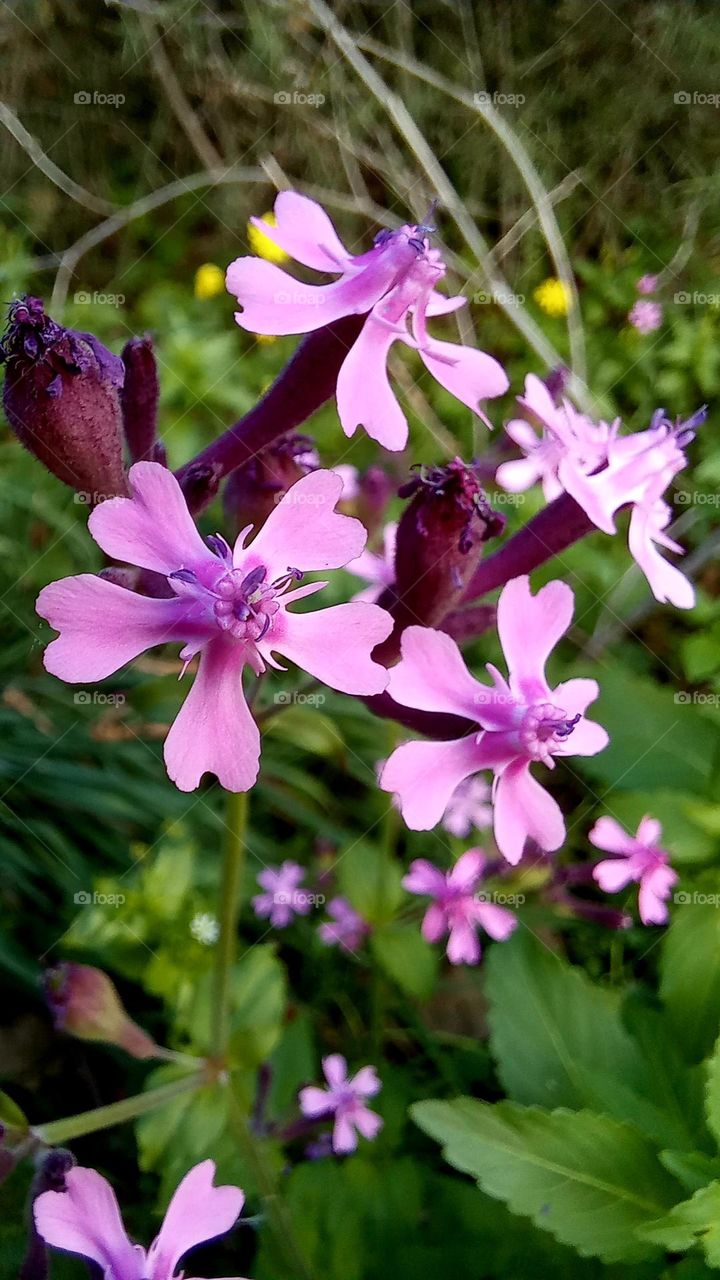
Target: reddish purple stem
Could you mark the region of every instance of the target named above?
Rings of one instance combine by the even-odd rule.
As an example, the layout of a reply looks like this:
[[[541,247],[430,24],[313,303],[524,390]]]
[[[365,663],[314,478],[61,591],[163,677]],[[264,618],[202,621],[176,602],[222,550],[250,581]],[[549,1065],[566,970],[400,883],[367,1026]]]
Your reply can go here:
[[[498,550],[483,560],[470,582],[465,594],[465,600],[474,600],[503,585],[513,578],[527,574],[564,550],[596,528],[585,512],[569,494],[563,493],[539,512]]]

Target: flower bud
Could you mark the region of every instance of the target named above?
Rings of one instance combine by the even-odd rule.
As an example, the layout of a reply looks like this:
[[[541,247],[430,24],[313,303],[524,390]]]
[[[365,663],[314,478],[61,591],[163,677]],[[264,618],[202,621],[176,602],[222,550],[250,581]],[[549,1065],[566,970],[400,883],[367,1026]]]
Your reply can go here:
[[[117,1045],[133,1056],[142,1059],[157,1056],[158,1046],[126,1013],[114,984],[106,974],[97,968],[73,963],[63,963],[45,972],[44,987],[47,1001],[57,1028],[86,1041],[100,1041]]]
[[[159,395],[159,385],[156,362],[151,338],[147,336],[130,338],[123,349],[124,381],[121,394],[121,403],[125,436],[132,462],[143,460],[164,462],[164,457],[158,457],[158,448],[163,449],[157,440],[157,414]]]
[[[86,493],[91,504],[127,491],[122,456],[120,391],[124,377],[123,361],[109,352],[92,334],[83,334],[60,326],[45,314],[42,300],[28,296],[10,304],[8,328],[0,346],[0,358],[7,366],[3,398],[7,419],[21,443],[59,479],[78,491]]]
[[[467,465],[457,458],[443,467],[421,468],[411,482],[400,490],[400,496],[413,496],[398,525],[395,562],[396,574],[395,585],[384,592],[377,602],[395,618],[395,627],[389,639],[374,651],[378,661],[392,661],[398,654],[400,637],[406,626],[417,624],[435,628],[458,605],[479,562],[483,543],[501,532],[505,523],[504,517],[493,511],[479,482],[475,465]]]
[[[314,455],[314,443],[308,436],[293,434],[281,438],[231,474],[223,490],[223,505],[227,522],[234,536],[251,523],[257,532],[274,508],[291,486],[313,469]]]

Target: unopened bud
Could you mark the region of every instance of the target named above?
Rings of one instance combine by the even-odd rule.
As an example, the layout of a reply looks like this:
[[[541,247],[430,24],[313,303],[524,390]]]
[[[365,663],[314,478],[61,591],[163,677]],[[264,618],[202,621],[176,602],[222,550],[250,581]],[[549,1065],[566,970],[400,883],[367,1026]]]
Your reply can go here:
[[[3,397],[6,416],[20,442],[60,480],[88,496],[91,504],[127,492],[122,455],[120,392],[124,376],[123,361],[109,352],[94,336],[63,328],[46,315],[40,298],[26,297],[10,305],[8,328],[0,346],[0,358],[7,366]]]
[[[250,523],[257,532],[291,486],[313,469],[315,462],[313,441],[307,436],[295,434],[281,438],[231,474],[223,490],[223,504],[227,523],[234,536]]]
[[[159,384],[151,337],[147,336],[130,338],[122,352],[125,374],[121,397],[124,432],[132,462],[143,460],[164,461],[157,454],[157,415],[159,396]]]
[[[413,480],[400,491],[401,496],[413,496],[398,525],[395,561],[395,585],[384,592],[378,603],[392,614],[396,624],[390,638],[374,651],[377,661],[390,661],[398,655],[401,632],[409,625],[439,626],[448,613],[457,607],[479,562],[483,543],[502,532],[505,519],[492,509],[478,479],[476,468],[456,458],[444,467],[420,468]]]
[[[142,1059],[157,1056],[158,1046],[126,1013],[114,984],[104,972],[94,967],[71,963],[63,963],[45,972],[44,981],[45,994],[57,1028],[82,1040],[104,1042],[117,1045],[133,1056]]]
[[[569,380],[569,371],[566,366],[560,365],[550,370],[544,379],[545,385],[556,406],[560,405],[563,399]]]

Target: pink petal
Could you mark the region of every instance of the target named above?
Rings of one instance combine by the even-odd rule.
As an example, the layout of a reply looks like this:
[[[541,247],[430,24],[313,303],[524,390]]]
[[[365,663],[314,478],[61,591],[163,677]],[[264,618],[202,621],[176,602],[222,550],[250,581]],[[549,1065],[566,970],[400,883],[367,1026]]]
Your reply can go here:
[[[278,335],[309,332],[325,326],[346,315],[368,313],[391,284],[397,271],[392,255],[383,254],[355,275],[342,277],[329,285],[312,286],[297,280],[267,260],[251,257],[239,257],[229,266],[226,275],[226,287],[237,299],[243,309],[234,316],[240,326],[254,333]]]
[[[343,492],[343,480],[332,470],[318,470],[305,475],[291,487],[271,513],[249,547],[245,548],[238,541],[234,554],[234,565],[250,570],[257,564],[265,564],[269,582],[286,573],[291,566],[302,572],[338,568],[357,558],[364,549],[367,538],[366,530],[359,520],[336,512],[335,507]]]
[[[271,227],[261,219],[253,218],[252,222],[291,257],[304,265],[321,271],[336,272],[341,271],[352,265],[353,258],[339,238],[331,220],[325,211],[318,203],[295,191],[284,191],[277,196],[274,209],[277,224]]]
[[[472,848],[463,853],[452,868],[449,875],[449,883],[454,889],[463,890],[469,892],[473,890],[481,877],[487,860],[482,850],[478,848]]]
[[[332,1089],[338,1089],[345,1085],[347,1081],[347,1062],[343,1055],[339,1054],[331,1054],[322,1059],[323,1072],[328,1083]]]
[[[478,903],[476,907],[476,917],[479,923],[489,936],[498,941],[504,941],[513,933],[518,924],[517,918],[510,910],[492,903]]]
[[[349,1116],[339,1112],[335,1121],[332,1140],[333,1150],[338,1154],[349,1154],[357,1150],[357,1138],[353,1121]]]
[[[523,419],[512,419],[505,424],[505,431],[516,444],[527,454],[536,453],[541,443],[541,438],[532,425]]]
[[[141,1280],[145,1272],[144,1251],[133,1246],[125,1233],[115,1195],[109,1183],[94,1170],[75,1166],[66,1173],[66,1188],[64,1192],[47,1191],[38,1196],[32,1209],[38,1232],[47,1244],[77,1254],[98,1264],[107,1273],[128,1280]]]
[[[188,611],[187,603],[178,599],[151,599],[90,574],[85,574],[51,583],[41,591],[36,602],[36,610],[60,635],[48,645],[44,653],[44,665],[50,673],[67,682],[103,680],[150,647],[178,640],[187,641],[196,628],[184,621]]]
[[[657,525],[650,512],[636,505],[631,514],[628,535],[630,553],[645,575],[655,598],[662,603],[667,602],[678,608],[691,609],[695,602],[695,592],[692,584],[677,567],[663,558],[658,551],[652,534],[657,532]]]
[[[385,667],[374,661],[371,656],[374,647],[389,636],[393,624],[389,614],[374,604],[351,602],[304,614],[285,613],[260,648],[266,647],[288,659],[313,676],[341,692],[366,695],[383,692],[388,682],[388,673]]]
[[[544,425],[552,426],[558,415],[558,411],[548,388],[544,381],[535,374],[526,375],[523,397],[518,397],[518,403],[530,412]]]
[[[475,679],[470,673],[455,641],[444,632],[425,627],[409,626],[403,633],[401,643],[402,660],[391,670],[388,690],[392,698],[403,705],[425,710],[455,714],[477,721],[480,709],[489,710],[493,691]]]
[[[662,827],[659,821],[646,814],[640,821],[635,837],[638,842],[649,847],[659,847],[662,836]]]
[[[618,892],[624,888],[635,878],[633,865],[629,860],[621,858],[601,860],[593,869],[593,877],[603,892],[612,893]]]
[[[327,1090],[314,1086],[307,1086],[299,1091],[299,1101],[302,1114],[309,1118],[315,1118],[326,1114],[333,1109],[333,1102],[330,1094]]]
[[[172,472],[158,463],[138,462],[129,470],[130,498],[114,498],[100,504],[89,517],[89,529],[96,542],[112,558],[165,574],[184,568],[218,567],[218,560],[204,543],[189,512],[181,489]]]
[[[425,309],[425,317],[432,317],[445,315],[456,311],[467,303],[467,298],[461,295],[457,295],[449,297],[440,293],[435,291],[431,291]]]
[[[497,779],[494,803],[494,833],[500,852],[513,865],[520,861],[527,837],[534,838],[542,850],[553,851],[561,846],[565,837],[565,823],[560,809],[555,801],[530,773],[526,760],[519,760],[510,764]]]
[[[243,648],[222,639],[213,639],[201,655],[200,664],[191,689],[170,730],[165,743],[164,755],[168,774],[181,791],[192,791],[198,786],[205,772],[214,773],[223,787],[236,792],[248,790],[256,780],[259,767],[260,735],[246,703],[242,687]]]
[[[215,1163],[209,1158],[192,1168],[181,1181],[172,1197],[159,1233],[148,1252],[148,1274],[155,1280],[172,1280],[177,1264],[184,1254],[196,1246],[226,1233],[233,1227],[243,1207],[244,1193],[234,1186],[213,1186]]]
[[[480,412],[480,401],[504,394],[510,383],[503,368],[494,358],[475,348],[430,339],[418,349],[423,362],[436,381],[464,404],[476,412]]]
[[[373,1140],[381,1130],[383,1126],[383,1120],[379,1115],[368,1108],[363,1107],[356,1110],[354,1114],[354,1122],[361,1135],[368,1140]]]
[[[605,851],[630,856],[635,852],[635,841],[613,817],[605,816],[598,819],[589,833],[589,839],[596,847]]]
[[[421,932],[422,936],[427,943],[434,943],[438,941],[448,932],[448,922],[445,910],[437,903],[433,903],[428,908],[422,921]]]
[[[510,673],[510,683],[514,693],[517,689],[529,701],[542,701],[549,698],[544,669],[548,656],[569,627],[573,615],[574,599],[572,589],[565,582],[553,581],[541,588],[537,595],[532,595],[528,576],[512,579],[505,585],[499,598],[497,616],[499,637]]]
[[[400,335],[397,331],[381,323],[370,315],[340,368],[337,383],[337,406],[343,432],[350,438],[360,426],[385,448],[394,451],[402,450],[407,443],[408,427],[406,418],[390,386],[387,371],[387,359],[390,348]]]
[[[583,717],[575,726],[565,742],[558,746],[556,754],[562,756],[580,755],[589,756],[596,754],[608,745],[609,737],[606,730],[595,722],[584,717],[587,706],[599,697],[599,686],[595,680],[583,678],[576,678],[558,685],[551,695],[552,702],[563,709],[570,719],[579,714]]]
[[[446,951],[449,962],[455,965],[466,963],[474,966],[479,962],[481,955],[481,949],[476,929],[468,923],[458,923],[451,928]]]
[[[497,469],[495,475],[496,482],[505,490],[512,493],[524,492],[539,480],[543,473],[543,469],[533,457],[508,461],[501,464]]]
[[[375,1096],[381,1091],[382,1085],[374,1066],[367,1066],[360,1069],[349,1082],[351,1088],[358,1094],[365,1097]]]
[[[380,781],[381,789],[398,794],[404,821],[413,830],[429,830],[440,821],[452,793],[461,781],[478,770],[479,750],[475,734],[461,739],[447,742],[409,742],[396,749],[385,764]]]
[[[438,897],[444,893],[446,888],[446,879],[444,873],[426,859],[416,859],[411,862],[409,870],[402,882],[404,888],[409,892],[416,894]]]
[[[673,886],[678,880],[677,873],[671,868],[667,866],[659,866],[641,879],[639,898],[639,911],[642,922],[647,925],[654,924],[666,924],[668,917],[668,909],[665,901],[669,895]]]

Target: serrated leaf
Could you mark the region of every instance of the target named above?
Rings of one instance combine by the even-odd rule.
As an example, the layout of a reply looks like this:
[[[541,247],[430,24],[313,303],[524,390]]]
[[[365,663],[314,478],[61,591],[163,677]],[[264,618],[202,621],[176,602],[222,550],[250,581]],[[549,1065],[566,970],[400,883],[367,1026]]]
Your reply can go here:
[[[535,1224],[585,1256],[596,1256],[607,1262],[636,1262],[651,1256],[650,1243],[638,1240],[637,1231],[658,1216],[658,1205],[666,1212],[677,1199],[678,1185],[660,1165],[653,1144],[630,1126],[590,1112],[544,1111],[507,1102],[494,1105],[463,1098],[450,1102],[423,1101],[410,1108],[414,1120],[426,1132],[443,1144],[444,1157],[456,1168],[475,1177],[484,1192],[506,1203],[510,1211],[531,1218]]]
[[[639,1233],[643,1239],[674,1252],[683,1252],[699,1244],[703,1249],[708,1265],[720,1269],[720,1182],[715,1181],[697,1191],[690,1199],[675,1206],[667,1216],[642,1228]]]

